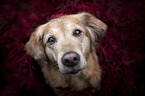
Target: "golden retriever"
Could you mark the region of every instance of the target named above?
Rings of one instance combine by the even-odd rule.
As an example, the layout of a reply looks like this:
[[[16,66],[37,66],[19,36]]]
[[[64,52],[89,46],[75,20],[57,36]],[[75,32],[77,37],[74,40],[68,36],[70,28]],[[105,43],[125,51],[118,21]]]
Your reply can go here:
[[[107,25],[89,13],[83,12],[82,13],[67,15],[62,16],[51,20],[45,24],[39,26],[32,34],[29,41],[26,43],[25,47],[27,51],[27,53],[31,55],[34,59],[38,61],[38,63],[41,67],[42,72],[44,76],[46,83],[50,85],[53,89],[62,88],[67,88],[74,91],[79,91],[88,88],[98,88],[100,87],[101,75],[101,70],[96,53],[95,49],[95,41],[101,37],[104,37],[107,29]]]

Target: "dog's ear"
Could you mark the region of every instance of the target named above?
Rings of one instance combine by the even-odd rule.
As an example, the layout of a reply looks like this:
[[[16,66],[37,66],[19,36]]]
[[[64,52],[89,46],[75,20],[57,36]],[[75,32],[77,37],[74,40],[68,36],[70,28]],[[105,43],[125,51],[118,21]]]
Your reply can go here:
[[[41,60],[43,58],[44,60],[45,56],[42,43],[42,38],[43,32],[46,26],[46,24],[43,25],[40,25],[36,30],[36,31],[31,34],[30,40],[26,43],[25,48],[28,54],[32,56],[35,60]]]
[[[86,12],[77,14],[82,23],[85,25],[90,34],[91,40],[94,45],[95,43],[96,39],[98,42],[100,39],[101,38],[105,36],[107,28],[107,25],[97,18],[89,13],[84,13]]]

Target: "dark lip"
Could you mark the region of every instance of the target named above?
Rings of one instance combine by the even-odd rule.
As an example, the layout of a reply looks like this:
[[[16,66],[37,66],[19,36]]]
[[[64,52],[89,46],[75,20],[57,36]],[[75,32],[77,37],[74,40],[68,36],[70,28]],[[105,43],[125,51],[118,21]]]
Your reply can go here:
[[[81,71],[81,69],[75,70],[77,69],[73,69],[73,70],[67,73],[68,74],[76,74]]]

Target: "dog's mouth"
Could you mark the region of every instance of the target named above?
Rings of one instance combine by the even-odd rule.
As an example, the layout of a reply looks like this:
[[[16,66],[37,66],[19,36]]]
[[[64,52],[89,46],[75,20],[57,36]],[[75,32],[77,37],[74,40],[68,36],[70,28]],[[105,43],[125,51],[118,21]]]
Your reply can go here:
[[[74,69],[69,72],[67,74],[72,76],[76,76],[80,74],[83,69]]]

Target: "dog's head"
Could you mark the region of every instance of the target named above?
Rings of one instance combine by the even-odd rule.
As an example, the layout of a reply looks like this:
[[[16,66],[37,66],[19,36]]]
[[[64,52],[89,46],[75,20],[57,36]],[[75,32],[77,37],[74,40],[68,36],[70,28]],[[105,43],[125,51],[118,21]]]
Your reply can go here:
[[[47,59],[52,62],[58,66],[61,73],[69,74],[72,75],[76,75],[80,73],[87,65],[87,58],[92,50],[94,50],[95,46],[95,40],[99,37],[103,37],[105,34],[107,27],[104,23],[90,14],[88,13],[78,13],[80,14],[68,15],[62,16],[58,18],[50,20],[49,22],[38,27],[35,32],[33,32],[30,39],[26,45],[26,49],[28,53],[41,63]]]

